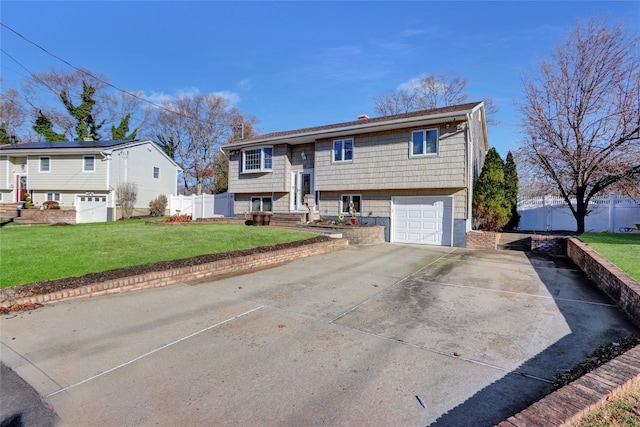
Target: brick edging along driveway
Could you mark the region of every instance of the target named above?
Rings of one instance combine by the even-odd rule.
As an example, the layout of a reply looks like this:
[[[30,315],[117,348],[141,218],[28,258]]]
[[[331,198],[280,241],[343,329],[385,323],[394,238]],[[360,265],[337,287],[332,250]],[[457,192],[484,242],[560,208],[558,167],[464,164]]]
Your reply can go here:
[[[98,282],[44,294],[14,298],[6,298],[0,303],[0,307],[5,308],[15,305],[30,304],[40,304],[74,298],[86,298],[108,294],[119,293],[166,286],[184,282],[211,278],[216,276],[270,266],[311,256],[332,252],[346,248],[349,240],[341,238],[300,245],[294,247],[230,257],[202,264],[161,270]],[[243,253],[242,250],[232,252]]]
[[[519,413],[500,423],[499,427],[562,426],[578,419],[584,414],[632,385],[640,382],[640,345],[632,349],[548,395]],[[640,327],[640,284],[626,273],[578,239],[570,238],[567,245],[567,255],[587,276],[621,308],[638,327]]]

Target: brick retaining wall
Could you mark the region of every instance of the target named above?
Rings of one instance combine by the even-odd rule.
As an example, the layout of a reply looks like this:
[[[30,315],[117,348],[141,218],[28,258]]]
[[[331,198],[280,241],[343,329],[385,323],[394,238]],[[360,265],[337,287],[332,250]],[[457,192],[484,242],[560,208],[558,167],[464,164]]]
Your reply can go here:
[[[21,209],[18,220],[31,221],[46,224],[66,223],[71,224],[76,224],[76,211],[71,209],[67,210],[61,209],[46,209],[42,210],[38,209]]]
[[[481,249],[496,250],[500,239],[500,233],[494,232],[472,230],[472,231],[467,232],[466,239],[466,248],[473,249]]]
[[[330,240],[289,248],[224,259],[209,263],[167,270],[159,271],[86,285],[75,289],[67,289],[47,294],[2,301],[0,307],[8,307],[15,304],[36,303],[45,303],[73,298],[87,298],[97,296],[166,286],[181,283],[212,278],[216,276],[270,266],[306,257],[332,252],[346,248],[348,244],[347,239],[330,239]]]
[[[567,253],[567,238],[563,237],[548,235],[531,235],[531,251],[536,252],[541,252],[551,254],[558,254],[563,255]]]
[[[564,426],[578,419],[587,412],[597,407],[624,389],[640,382],[640,347],[639,345],[573,382],[550,394],[519,413],[500,423],[498,427]],[[640,327],[640,284],[623,271],[582,242],[574,238],[565,239],[569,258],[585,272],[595,284],[609,296],[631,319],[636,326]]]
[[[564,426],[578,419],[587,412],[597,407],[610,398],[621,391],[633,385],[640,383],[640,345],[607,363],[554,392],[517,414],[500,423],[498,427],[505,427]]]
[[[568,243],[567,253],[570,259],[584,271],[596,285],[610,297],[631,319],[636,326],[640,327],[640,284],[619,268],[596,252],[587,245],[577,239],[571,238]]]

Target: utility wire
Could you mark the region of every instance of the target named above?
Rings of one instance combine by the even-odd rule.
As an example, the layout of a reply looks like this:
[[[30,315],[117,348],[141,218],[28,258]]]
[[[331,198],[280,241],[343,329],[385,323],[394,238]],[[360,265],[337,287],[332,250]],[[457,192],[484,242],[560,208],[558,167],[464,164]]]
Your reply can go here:
[[[50,91],[55,95],[57,94],[47,83],[41,80],[34,74],[18,61],[4,50],[5,49],[0,48],[0,52],[4,53],[7,56],[11,59],[19,66],[28,72],[33,79],[37,81]],[[40,108],[33,104],[27,97],[20,93],[19,94],[20,98],[34,109],[40,110]]]
[[[120,92],[147,103],[155,107],[163,110],[189,119],[198,121],[206,124],[215,126],[215,124],[202,120],[199,118],[186,115],[156,103],[136,94],[120,88],[96,76],[91,73],[72,64],[59,56],[52,53],[40,45],[24,36],[20,33],[2,22],[0,22],[1,26],[12,32],[19,37],[56,59],[62,62],[68,66]],[[20,64],[4,50],[0,49],[4,53],[26,70],[32,76],[41,83],[44,83],[35,76],[35,75],[25,67]],[[45,84],[50,90],[52,89]]]

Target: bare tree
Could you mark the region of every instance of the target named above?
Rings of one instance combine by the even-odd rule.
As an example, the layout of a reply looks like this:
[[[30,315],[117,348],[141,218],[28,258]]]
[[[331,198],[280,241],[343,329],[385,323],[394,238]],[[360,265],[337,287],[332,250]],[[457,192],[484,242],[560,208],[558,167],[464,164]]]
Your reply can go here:
[[[434,74],[424,75],[382,96],[374,97],[374,111],[384,116],[407,113],[413,111],[426,110],[460,104],[468,102],[468,95],[466,91],[468,84],[468,78],[450,73],[438,75]],[[498,107],[492,97],[486,96],[485,101],[485,111],[489,117],[498,111]],[[487,122],[491,124],[498,124],[495,119],[488,118]]]
[[[237,120],[239,113],[236,109],[232,108],[227,100],[221,96],[213,94],[207,95],[198,94],[183,96],[173,101],[168,101],[163,104],[163,108],[155,110],[153,131],[161,141],[167,143],[166,149],[173,151],[174,160],[183,168],[184,185],[186,189],[194,189],[196,194],[201,194],[205,184],[209,183],[214,174],[215,166],[214,158],[222,143],[226,142],[234,132],[233,123]]]
[[[12,88],[8,88],[5,92],[0,94],[0,144],[5,144],[11,142],[11,137],[17,135],[17,132],[24,122],[24,118],[26,113],[26,109],[17,91]]]
[[[116,199],[117,203],[121,206],[122,214],[123,219],[127,220],[131,218],[134,210],[136,199],[137,201],[138,188],[136,184],[131,182],[125,182],[117,185],[115,192]]]
[[[113,138],[117,135],[133,136],[147,121],[146,109],[141,108],[142,99],[113,89],[106,76],[84,68],[70,72],[54,68],[50,70],[33,74],[23,82],[22,88],[23,96],[32,106],[32,124],[42,115],[51,122],[51,128],[69,140],[79,137],[78,125],[88,117],[97,125],[95,137]],[[79,119],[74,111],[85,112],[90,104],[89,114]],[[103,124],[110,130],[97,135],[97,131]]]
[[[555,186],[568,205],[576,220],[578,234],[585,231],[585,218],[590,212],[588,207],[591,198],[607,189],[626,181],[635,182],[640,174],[640,64],[637,51],[638,37],[625,32],[620,24],[612,27],[593,19],[585,23],[579,23],[555,49],[549,58],[541,60],[533,77],[524,77],[524,100],[518,106],[524,117],[523,127],[526,137],[518,151],[519,160],[546,176]]]
[[[213,194],[225,193],[228,189],[229,160],[225,152],[219,151],[214,155],[213,162],[213,169],[212,174],[204,179],[202,186]],[[257,135],[254,124],[258,123],[258,119],[254,116],[241,113],[238,109],[232,108],[230,112],[230,118],[231,134],[226,142],[239,141],[245,139],[250,139]]]

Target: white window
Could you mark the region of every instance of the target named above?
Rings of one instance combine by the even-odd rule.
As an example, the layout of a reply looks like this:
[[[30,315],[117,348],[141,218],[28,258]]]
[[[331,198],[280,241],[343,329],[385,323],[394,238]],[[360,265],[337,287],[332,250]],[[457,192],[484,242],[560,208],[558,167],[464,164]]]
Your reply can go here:
[[[94,172],[95,170],[95,156],[84,156],[83,159],[83,172]]]
[[[50,192],[46,193],[46,201],[55,201],[60,202],[61,200],[61,193],[57,192]]]
[[[51,162],[51,158],[49,157],[40,157],[39,160],[39,171],[42,172],[50,172],[51,168],[50,164]]]
[[[333,163],[342,162],[351,162],[353,159],[353,138],[338,140],[333,141]]]
[[[158,167],[153,167],[153,178],[155,179],[159,179],[160,175],[160,168]]]
[[[410,156],[414,157],[416,156],[437,155],[438,151],[438,141],[439,137],[437,128],[432,129],[413,131],[412,135]]]
[[[341,200],[340,213],[349,215],[356,214],[361,214],[361,195],[342,195]]]
[[[261,211],[272,212],[272,197],[251,197],[251,212]]]
[[[272,171],[273,163],[273,147],[269,146],[254,148],[242,150],[242,173],[261,172],[265,172]]]

